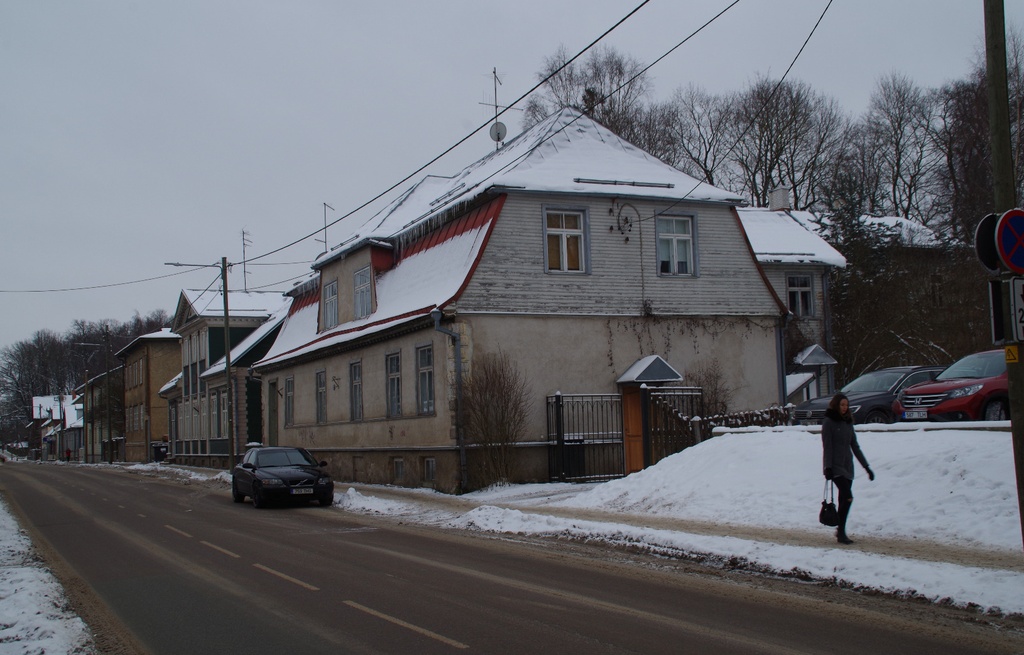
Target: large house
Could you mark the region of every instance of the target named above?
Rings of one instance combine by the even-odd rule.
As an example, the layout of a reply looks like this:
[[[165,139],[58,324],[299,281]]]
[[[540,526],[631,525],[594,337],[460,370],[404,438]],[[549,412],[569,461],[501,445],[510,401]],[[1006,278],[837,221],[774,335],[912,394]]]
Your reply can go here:
[[[147,462],[153,459],[161,460],[168,452],[168,404],[157,395],[161,387],[181,369],[181,338],[167,327],[158,331],[139,336],[115,354],[122,363],[124,398],[124,424],[125,428],[124,459],[130,462]]]
[[[229,291],[226,321],[223,291],[207,289],[203,291],[183,290],[180,295],[171,330],[180,337],[178,374],[163,385],[157,393],[168,402],[168,430],[169,454],[178,462],[201,466],[229,468],[232,450],[237,455],[248,439],[246,432],[251,428],[238,418],[250,415],[249,400],[255,402],[255,415],[261,415],[259,394],[246,393],[247,368],[238,368],[233,361],[230,372],[232,391],[230,403],[227,393],[228,383],[223,364],[225,353],[232,351],[273,316],[283,304],[279,293],[240,291]],[[209,368],[220,362],[220,375],[216,379],[206,375]],[[254,426],[257,436],[262,426]]]
[[[472,444],[486,435],[465,434],[459,393],[484,357],[503,353],[525,380],[532,405],[519,449],[522,479],[543,479],[548,474],[545,400],[557,394],[622,393],[626,405],[642,378],[623,375],[642,359],[659,355],[659,370],[679,371],[679,378],[713,361],[736,409],[760,408],[785,402],[784,331],[789,310],[754,256],[736,210],[740,196],[698,181],[651,156],[576,111],[567,108],[451,177],[427,176],[376,215],[355,226],[313,264],[314,276],[291,291],[292,305],[273,346],[253,367],[263,384],[265,433],[268,443],[304,446],[317,452],[341,479],[454,489],[466,485],[466,461],[476,456]]]

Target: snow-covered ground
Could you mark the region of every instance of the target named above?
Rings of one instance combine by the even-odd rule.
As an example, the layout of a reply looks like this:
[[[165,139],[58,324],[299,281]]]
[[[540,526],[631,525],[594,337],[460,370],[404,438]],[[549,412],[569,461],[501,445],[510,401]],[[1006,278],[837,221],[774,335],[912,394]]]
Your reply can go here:
[[[915,426],[861,426],[858,431],[860,443],[878,478],[873,483],[859,470],[848,531],[857,544],[840,547],[829,529],[816,522],[822,489],[820,436],[812,429],[795,427],[731,431],[666,459],[651,468],[616,481],[587,485],[549,484],[504,486],[478,491],[455,499],[426,490],[340,485],[335,504],[342,511],[400,516],[406,520],[464,529],[582,539],[643,548],[658,553],[746,563],[753,568],[965,606],[993,613],[1024,614],[1024,562],[1010,432],[981,429],[993,424],[961,424],[952,429],[925,429]],[[61,610],[59,588],[31,558],[29,545],[5,511],[0,513],[0,540],[4,556],[0,579],[0,625],[0,654],[35,651],[9,649],[8,633],[28,642],[36,636],[72,645],[83,639],[81,621]],[[207,480],[229,486],[228,474],[157,465],[133,465],[128,471]],[[646,526],[676,520],[723,526],[717,535]],[[967,557],[921,557],[931,544],[947,555],[959,552]],[[791,538],[772,541],[770,532],[804,535],[795,546]],[[767,535],[757,539],[720,536],[744,531]],[[571,516],[575,512],[591,516],[600,511],[600,521]],[[885,554],[872,546],[887,542]]]

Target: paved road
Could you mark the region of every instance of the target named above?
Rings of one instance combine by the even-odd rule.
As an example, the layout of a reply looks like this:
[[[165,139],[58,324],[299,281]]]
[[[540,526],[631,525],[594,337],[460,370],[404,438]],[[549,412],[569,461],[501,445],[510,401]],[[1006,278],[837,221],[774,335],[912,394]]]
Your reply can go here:
[[[192,654],[239,652],[395,653],[939,653],[1024,652],[1024,640],[945,621],[925,622],[887,609],[844,604],[842,593],[802,595],[685,572],[669,562],[662,568],[636,567],[606,556],[585,556],[555,547],[396,524],[317,507],[258,510],[231,502],[229,491],[90,467],[25,464],[0,468],[0,489],[53,563],[105,651]]]

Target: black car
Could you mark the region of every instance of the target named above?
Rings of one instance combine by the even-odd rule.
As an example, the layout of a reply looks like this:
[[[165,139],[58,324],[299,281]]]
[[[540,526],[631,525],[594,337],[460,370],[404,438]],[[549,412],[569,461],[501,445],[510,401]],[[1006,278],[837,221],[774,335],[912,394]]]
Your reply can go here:
[[[252,498],[253,506],[257,508],[265,507],[267,503],[276,500],[305,501],[317,500],[321,506],[333,505],[334,483],[329,474],[321,469],[327,466],[325,461],[317,462],[306,449],[291,447],[259,447],[247,450],[241,463],[235,466],[232,472],[232,499],[240,504],[247,496]]]
[[[895,419],[892,413],[892,404],[899,392],[910,385],[932,380],[946,367],[940,366],[901,366],[882,369],[864,374],[844,386],[841,390],[849,399],[850,407],[855,423],[892,423]],[[823,396],[802,403],[794,408],[794,419],[800,424],[820,424],[824,418],[831,396]]]

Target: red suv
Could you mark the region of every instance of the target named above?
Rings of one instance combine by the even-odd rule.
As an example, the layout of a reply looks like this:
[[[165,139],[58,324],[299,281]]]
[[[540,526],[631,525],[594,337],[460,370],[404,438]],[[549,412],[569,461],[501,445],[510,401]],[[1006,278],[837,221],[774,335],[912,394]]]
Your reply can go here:
[[[932,421],[981,420],[1009,420],[1009,414],[1007,370],[1004,351],[994,350],[967,356],[957,361],[938,375],[934,381],[914,385],[901,391],[893,405],[893,415],[903,421],[928,420]]]

